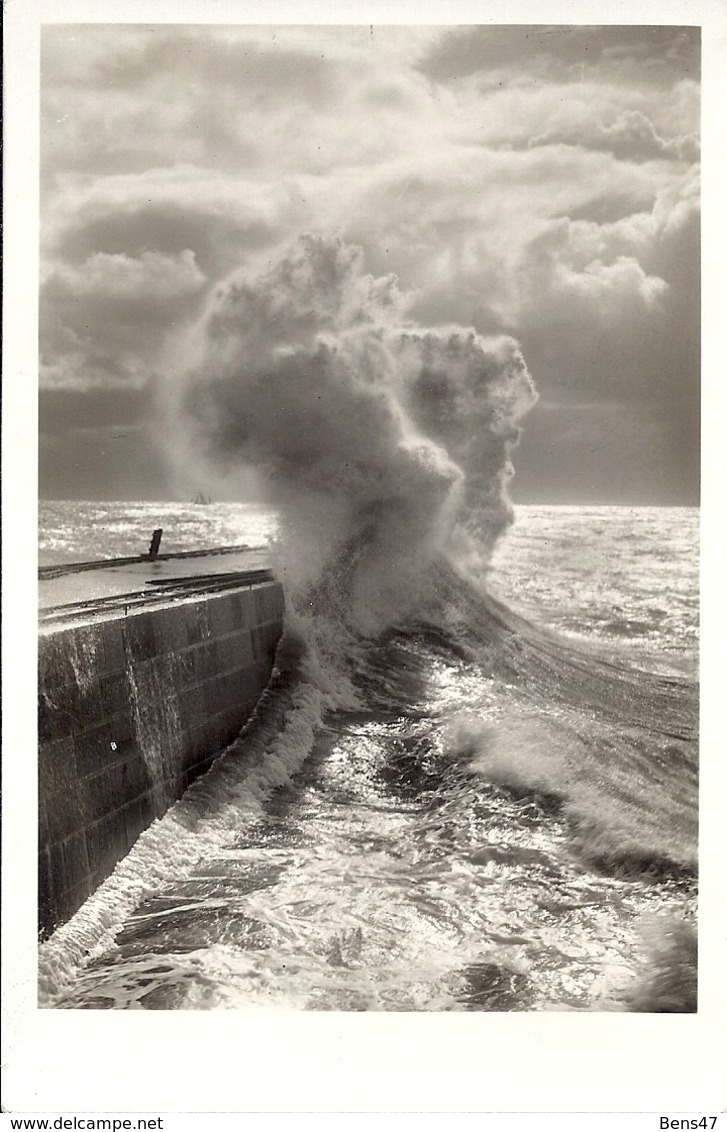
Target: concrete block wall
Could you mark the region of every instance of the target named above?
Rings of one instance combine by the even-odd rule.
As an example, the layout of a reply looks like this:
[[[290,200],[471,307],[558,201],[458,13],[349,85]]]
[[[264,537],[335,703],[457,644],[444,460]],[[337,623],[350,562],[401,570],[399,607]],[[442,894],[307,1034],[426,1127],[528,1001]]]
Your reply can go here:
[[[238,734],[269,679],[283,622],[284,596],[277,582],[151,608],[143,612],[44,632],[39,639],[39,930],[45,936],[70,917],[113,869],[146,827],[165,810]]]

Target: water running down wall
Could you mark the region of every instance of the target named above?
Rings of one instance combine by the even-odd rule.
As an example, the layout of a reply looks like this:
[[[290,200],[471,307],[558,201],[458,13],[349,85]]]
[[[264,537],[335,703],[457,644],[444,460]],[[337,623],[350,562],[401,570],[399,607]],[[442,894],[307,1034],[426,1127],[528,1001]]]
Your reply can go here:
[[[278,582],[168,604],[143,612],[43,631],[39,639],[39,930],[45,936],[68,919],[111,872],[145,828],[169,807],[237,734],[252,712],[271,673],[276,647],[282,632],[284,597]]]

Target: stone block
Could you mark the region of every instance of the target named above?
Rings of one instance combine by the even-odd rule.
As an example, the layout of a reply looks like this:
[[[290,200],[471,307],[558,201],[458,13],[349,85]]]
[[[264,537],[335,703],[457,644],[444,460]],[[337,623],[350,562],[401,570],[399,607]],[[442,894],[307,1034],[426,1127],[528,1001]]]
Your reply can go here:
[[[255,674],[255,682],[260,691],[266,687],[271,675],[271,665],[269,657],[264,656],[258,659],[252,667]]]
[[[161,819],[165,814],[175,799],[171,791],[169,782],[166,780],[149,796],[154,808],[154,819]]]
[[[268,676],[267,667],[262,675],[259,666],[249,666],[242,674],[242,679],[240,687],[240,700],[248,704],[248,706],[255,706],[262,694],[266,685]]]
[[[210,718],[217,715],[229,707],[229,686],[224,675],[221,675],[207,681],[204,686],[205,694],[205,704],[208,715]]]
[[[231,595],[226,594],[209,599],[207,610],[210,632],[212,637],[224,636],[234,628]]]
[[[130,689],[126,671],[104,674],[99,677],[96,686],[96,699],[99,718],[103,719],[128,710],[130,699]]]
[[[123,809],[123,813],[126,835],[126,844],[127,852],[134,845],[139,836],[146,828],[143,810],[140,799],[136,799]]]
[[[224,710],[230,707],[234,702],[236,690],[234,671],[224,671],[219,678],[219,683],[221,702],[218,711]]]
[[[155,819],[156,813],[152,792],[150,789],[138,800],[144,824],[144,829],[148,828]]]
[[[188,769],[185,773],[185,788],[207,771],[210,768],[219,752],[210,753],[209,751],[204,751]]]
[[[221,720],[221,724],[224,729],[224,743],[225,747],[237,739],[244,724],[245,720],[245,716],[240,708],[233,708],[222,713]]]
[[[241,603],[241,594],[236,591],[229,595],[229,631],[231,632],[243,628],[245,624]]]
[[[38,770],[39,798],[43,799],[61,790],[65,789],[76,780],[77,772],[74,741],[73,737],[67,737],[63,739],[41,744],[39,748],[39,766]]]
[[[82,830],[86,821],[86,814],[84,806],[84,800],[80,793],[76,782],[70,781],[67,785],[45,797],[47,842],[51,846],[61,842]]]
[[[261,630],[259,626],[254,626],[250,631],[250,636],[252,651],[253,661],[257,662],[264,652]]]
[[[113,618],[103,623],[104,668],[107,674],[124,672],[126,668],[126,655],[123,628],[123,620],[119,618]]]
[[[256,619],[254,590],[249,589],[239,592],[239,600],[241,615],[241,625],[246,628],[251,628],[255,623]]]
[[[184,613],[184,607],[178,606],[159,610],[156,617],[155,626],[155,636],[158,654],[176,653],[181,649],[186,648],[188,643],[187,636],[187,623]]]
[[[202,641],[202,631],[197,610],[197,602],[186,604],[182,607],[188,647],[195,645]]]
[[[209,723],[207,718],[202,726],[190,730],[190,746],[192,766],[207,758],[212,758],[216,752],[214,750],[210,742],[209,729]]]
[[[221,752],[230,741],[229,736],[230,732],[225,712],[220,712],[209,719],[207,731],[209,746],[215,754]]]
[[[166,654],[158,655],[147,662],[152,676],[152,681],[155,692],[159,698],[163,698],[176,690],[177,663],[173,654]]]
[[[180,771],[184,773],[194,766],[198,759],[198,755],[195,750],[191,736],[186,744],[179,760],[179,765]]]
[[[220,672],[226,672],[235,667],[236,663],[235,656],[237,649],[237,634],[232,634],[220,639],[217,643],[217,652]]]
[[[120,760],[126,757],[121,753],[124,745],[133,740],[135,736],[131,705],[128,698],[121,711],[109,716],[104,722],[108,727],[111,753]]]
[[[97,774],[119,761],[119,740],[110,721],[106,720],[94,727],[89,727],[74,737],[77,771],[80,779]]]
[[[178,689],[183,689],[196,682],[196,678],[194,656],[196,646],[186,646],[181,650],[174,654],[174,678],[175,684]]]
[[[201,683],[205,681],[217,670],[218,662],[218,651],[216,642],[208,642],[198,645],[193,651],[193,657],[195,676],[196,681]]]
[[[277,634],[274,627],[269,623],[262,623],[257,630],[257,637],[258,657],[264,657],[269,659],[277,644]]]
[[[115,813],[108,815],[93,823],[88,825],[85,832],[89,869],[97,885],[111,873],[117,862],[126,854],[126,827],[123,812],[117,810]]]
[[[89,878],[90,871],[85,833],[78,833],[49,848],[48,857],[51,890],[56,898],[61,894],[82,886],[86,889],[86,896],[90,893]]]
[[[138,796],[148,787],[149,781],[148,773],[142,759],[138,758],[128,763],[119,763],[108,766],[97,775],[85,779],[83,783],[86,801],[87,816],[90,821],[96,821],[123,808],[128,801]]]
[[[182,718],[188,732],[204,726],[206,716],[204,686],[196,684],[185,691],[181,701]]]
[[[229,686],[229,700],[238,710],[243,711],[243,704],[249,700],[251,687],[256,686],[257,682],[254,666],[247,665],[231,671],[228,676]]]
[[[73,630],[68,629],[60,631],[44,633],[39,636],[38,666],[39,689],[53,689],[71,683],[75,683],[76,676],[71,659],[71,645]]]
[[[157,653],[154,627],[154,613],[147,612],[128,616],[123,620],[122,627],[127,664],[142,661],[148,660]]]
[[[250,630],[248,629],[236,633],[226,641],[226,669],[233,670],[248,665],[253,662],[253,649]]]
[[[173,740],[173,755],[174,759],[183,762],[190,747],[190,737],[189,730],[184,713],[184,703],[183,698],[181,695],[173,706],[176,714],[175,730]]]
[[[38,706],[38,720],[39,740],[43,742],[56,740],[69,735],[82,728],[84,720],[79,690],[75,684],[65,685],[39,689]]]
[[[46,692],[51,699],[55,698],[57,688],[69,685],[78,685],[82,691],[87,684],[92,684],[100,673],[104,671],[105,657],[103,635],[99,626],[77,626],[68,629],[43,633],[39,636],[38,655],[38,667],[39,689]]]
[[[102,720],[107,713],[102,703],[98,677],[78,685],[75,701],[75,712],[81,728]]]
[[[137,715],[144,712],[146,705],[160,697],[160,690],[156,670],[152,658],[142,661],[131,662],[129,668],[130,703],[132,707],[132,718],[136,719]]]
[[[125,795],[128,799],[136,799],[150,790],[153,784],[148,768],[142,757],[136,754],[122,765],[122,779]]]

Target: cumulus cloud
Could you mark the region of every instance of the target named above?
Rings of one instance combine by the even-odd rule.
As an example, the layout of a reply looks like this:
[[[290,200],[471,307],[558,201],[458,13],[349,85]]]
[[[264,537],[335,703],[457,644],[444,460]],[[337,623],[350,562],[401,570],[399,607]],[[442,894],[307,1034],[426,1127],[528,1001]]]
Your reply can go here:
[[[539,237],[530,243],[521,258],[519,270],[520,283],[517,292],[520,308],[509,316],[513,323],[525,321],[530,327],[545,324],[560,316],[581,324],[586,320],[617,328],[619,321],[635,310],[654,309],[669,289],[667,283],[660,277],[647,274],[634,254],[588,255],[586,241],[578,240],[579,231],[576,227],[575,239],[571,239],[572,228],[570,224],[561,222],[551,226]]]
[[[674,159],[691,162],[699,159],[699,144],[695,133],[667,138],[661,136],[651,120],[639,109],[629,109],[602,123],[590,124],[590,129],[581,123],[574,123],[572,128],[552,126],[547,132],[531,137],[529,144],[535,146],[563,143],[611,151],[615,155],[637,162],[657,158]]]
[[[169,255],[156,251],[146,251],[136,258],[122,253],[112,254],[98,252],[90,256],[82,266],[61,265],[48,282],[61,286],[77,298],[97,296],[146,305],[151,300],[163,304],[197,292],[204,286],[205,277],[196,264],[194,252],[186,249],[177,255]]]

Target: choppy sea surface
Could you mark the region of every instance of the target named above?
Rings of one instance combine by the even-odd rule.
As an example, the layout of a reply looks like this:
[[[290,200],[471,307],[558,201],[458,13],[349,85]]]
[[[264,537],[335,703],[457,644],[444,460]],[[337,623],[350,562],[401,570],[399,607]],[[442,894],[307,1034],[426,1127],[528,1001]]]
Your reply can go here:
[[[308,619],[291,614],[269,689],[239,739],[160,821],[156,821],[85,906],[39,948],[40,1004],[48,1008],[231,1009],[252,1006],[354,1011],[478,1010],[693,1011],[696,999],[698,511],[690,508],[518,507],[514,525],[499,543],[486,576],[474,580],[444,558],[431,564],[416,609],[374,639],[341,629],[336,602],[345,588],[338,577],[312,594]],[[258,546],[278,537],[276,516],[260,504],[41,503],[40,562],[46,564],[141,553],[156,527],[164,528],[163,550],[189,550],[228,544]]]

